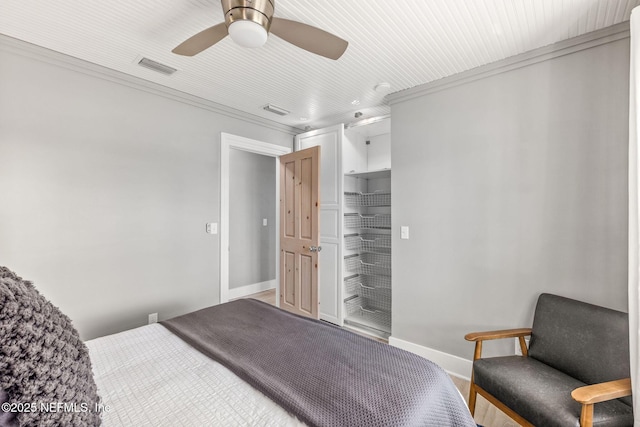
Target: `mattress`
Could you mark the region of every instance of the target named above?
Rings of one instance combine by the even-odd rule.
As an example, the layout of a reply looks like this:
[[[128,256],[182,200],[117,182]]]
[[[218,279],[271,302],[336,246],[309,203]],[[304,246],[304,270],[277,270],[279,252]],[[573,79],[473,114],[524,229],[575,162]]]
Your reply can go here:
[[[116,334],[87,341],[95,379],[104,408],[102,418],[104,427],[127,426],[259,426],[303,426],[304,424],[290,415],[282,408],[221,365],[196,350],[159,324],[152,324]]]

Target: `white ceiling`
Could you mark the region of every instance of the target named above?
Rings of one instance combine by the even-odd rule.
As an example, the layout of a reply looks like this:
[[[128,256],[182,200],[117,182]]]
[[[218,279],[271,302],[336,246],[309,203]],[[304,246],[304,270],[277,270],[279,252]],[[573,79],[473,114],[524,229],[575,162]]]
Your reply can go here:
[[[354,120],[354,112],[361,111],[364,118],[390,113],[383,94],[373,88],[380,82],[390,82],[392,92],[400,91],[543,46],[626,21],[640,0],[347,0],[277,0],[275,16],[299,21],[321,28],[349,41],[349,48],[339,60],[334,61],[310,54],[272,35],[264,47],[253,49],[239,47],[227,38],[195,57],[182,57],[171,53],[172,49],[193,34],[224,20],[219,0],[1,0],[0,5],[0,33],[156,83],[283,124],[302,128],[310,126],[315,128]],[[174,75],[166,76],[136,65],[143,56],[178,69]],[[290,115],[281,117],[261,109],[268,103],[290,110]]]

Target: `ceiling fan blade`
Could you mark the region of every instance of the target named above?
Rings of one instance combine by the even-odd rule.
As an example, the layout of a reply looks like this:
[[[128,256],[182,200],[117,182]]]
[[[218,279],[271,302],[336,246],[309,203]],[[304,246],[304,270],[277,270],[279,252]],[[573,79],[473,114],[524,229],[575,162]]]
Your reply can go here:
[[[270,32],[275,35],[296,46],[324,57],[336,60],[344,53],[348,45],[348,42],[334,35],[315,27],[295,21],[273,17],[271,23]]]
[[[218,42],[228,35],[228,31],[225,23],[224,22],[204,30],[191,37],[172,50],[173,53],[185,56],[193,56],[205,50]]]

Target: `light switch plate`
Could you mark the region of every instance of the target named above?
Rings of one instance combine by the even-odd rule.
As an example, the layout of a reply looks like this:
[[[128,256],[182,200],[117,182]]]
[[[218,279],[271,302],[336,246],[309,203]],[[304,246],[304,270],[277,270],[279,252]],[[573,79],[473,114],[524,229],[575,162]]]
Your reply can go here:
[[[409,239],[409,227],[407,226],[401,226],[401,234],[400,238],[403,239]]]
[[[268,221],[267,218],[263,218],[262,223],[263,226],[267,226],[268,225]]]

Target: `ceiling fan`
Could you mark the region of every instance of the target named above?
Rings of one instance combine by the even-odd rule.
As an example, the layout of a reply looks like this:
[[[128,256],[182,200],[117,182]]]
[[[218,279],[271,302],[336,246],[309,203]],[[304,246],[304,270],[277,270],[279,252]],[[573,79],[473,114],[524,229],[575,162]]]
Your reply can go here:
[[[222,7],[225,15],[225,22],[213,26],[198,33],[185,41],[172,50],[173,53],[186,56],[193,56],[210,47],[229,35],[234,42],[245,47],[259,47],[265,44],[269,32],[298,47],[318,55],[335,60],[341,56],[348,46],[348,42],[321,29],[295,21],[273,17],[275,0],[221,0]]]

